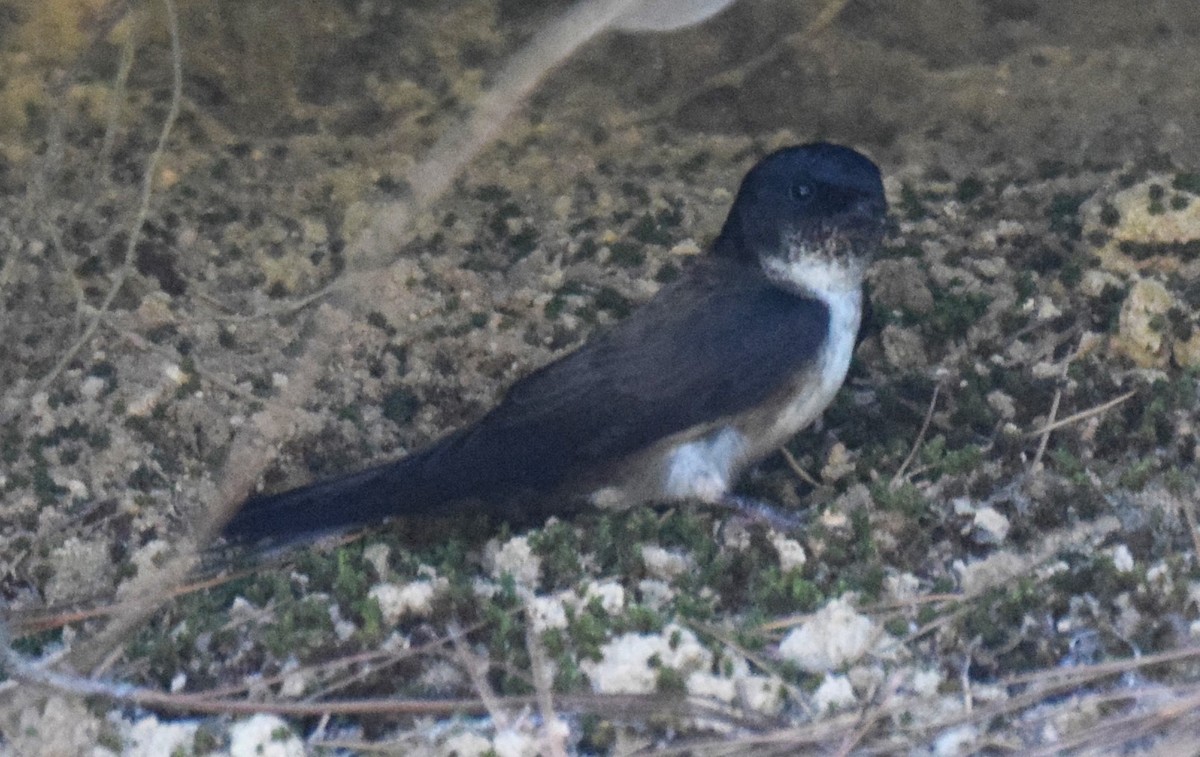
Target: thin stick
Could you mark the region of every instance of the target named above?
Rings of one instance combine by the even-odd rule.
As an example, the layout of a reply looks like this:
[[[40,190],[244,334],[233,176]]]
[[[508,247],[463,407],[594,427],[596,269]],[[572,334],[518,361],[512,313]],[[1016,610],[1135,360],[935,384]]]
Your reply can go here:
[[[789,450],[785,447],[780,447],[779,450],[792,472],[803,481],[811,486],[817,487],[821,484],[803,468]]]
[[[480,659],[467,648],[457,624],[451,624],[447,629],[461,665],[471,680],[481,702],[493,721],[497,731],[502,730],[509,725],[509,717],[501,706],[495,693],[486,678],[483,671],[487,669],[488,663]]]
[[[130,230],[123,264],[101,305],[78,340],[68,349],[50,372],[38,383],[37,391],[43,390],[52,383],[83,346],[89,342],[102,321],[103,316],[120,290],[133,267],[137,242],[149,212],[154,176],[180,108],[182,88],[182,55],[177,11],[174,0],[163,0],[167,13],[171,44],[173,80],[171,104],[156,145],[144,171],[138,212]],[[184,547],[181,554],[143,582],[146,592],[125,611],[114,619],[98,634],[72,650],[71,664],[77,668],[93,668],[107,656],[107,650],[118,645],[158,607],[157,597],[169,587],[182,583],[199,560],[194,550]]]
[[[11,679],[0,687],[0,692],[20,682],[79,696],[97,696],[113,701],[173,712],[246,714],[271,713],[301,717],[318,717],[327,714],[361,715],[380,714],[444,715],[459,712],[483,713],[489,711],[482,700],[477,698],[443,699],[439,700],[382,698],[317,702],[263,702],[238,699],[214,699],[204,692],[189,694],[171,694],[152,689],[55,671],[43,665],[33,664],[10,652],[4,661]],[[698,713],[713,709],[701,702],[655,695],[563,695],[560,704],[569,710],[606,712],[616,715],[655,712]],[[505,696],[494,701],[493,706],[519,708],[536,704],[532,696]]]
[[[177,13],[174,0],[163,0],[167,12],[172,52],[172,95],[169,110],[161,128],[156,146],[148,161],[143,175],[141,193],[138,209],[130,229],[123,262],[108,292],[83,333],[66,351],[45,377],[38,382],[36,391],[43,391],[54,381],[77,354],[92,338],[98,328],[103,315],[109,308],[126,281],[134,266],[136,248],[143,227],[147,219],[154,186],[154,177],[161,159],[166,149],[166,144],[179,113],[182,89],[182,56]]]
[[[1061,387],[1057,387],[1055,392],[1047,419],[1047,425],[1042,432],[1038,447],[1034,457],[1029,466],[1030,470],[1035,470],[1040,466],[1043,456],[1048,445],[1048,441],[1051,433],[1051,427],[1055,421],[1060,403],[1062,391]]]
[[[921,427],[908,455],[889,483],[889,489],[894,489],[903,480],[905,473],[917,455],[922,445],[933,415],[940,392],[940,384],[935,384],[934,390]]]
[[[888,678],[883,689],[869,708],[864,709],[860,717],[860,722],[857,728],[846,734],[834,754],[838,757],[848,757],[880,721],[889,714],[890,705],[900,687],[901,677],[898,673],[892,673]]]
[[[525,630],[526,647],[530,657],[530,665],[537,703],[542,722],[542,744],[547,754],[553,757],[566,757],[567,753],[563,738],[566,730],[559,728],[560,722],[554,707],[550,666],[541,638],[533,623],[533,597],[531,592],[525,599],[526,607]]]
[[[1194,556],[1194,561],[1200,561],[1200,533],[1197,529],[1197,519],[1195,511],[1195,502],[1194,498],[1188,498],[1183,501],[1181,505],[1190,536],[1193,542]]]
[[[1136,394],[1138,390],[1131,390],[1113,399],[1089,409],[1074,414],[1053,422],[1038,430],[1029,432],[1023,435],[1027,438],[1035,437],[1101,413],[1126,401]]]

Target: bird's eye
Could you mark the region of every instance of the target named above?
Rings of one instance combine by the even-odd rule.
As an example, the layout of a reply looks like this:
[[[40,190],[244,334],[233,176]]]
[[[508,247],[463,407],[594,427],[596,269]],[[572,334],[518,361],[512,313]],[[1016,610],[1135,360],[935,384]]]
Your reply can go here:
[[[811,196],[813,192],[813,188],[810,183],[803,181],[799,181],[792,183],[789,187],[789,198],[794,201],[807,201]]]

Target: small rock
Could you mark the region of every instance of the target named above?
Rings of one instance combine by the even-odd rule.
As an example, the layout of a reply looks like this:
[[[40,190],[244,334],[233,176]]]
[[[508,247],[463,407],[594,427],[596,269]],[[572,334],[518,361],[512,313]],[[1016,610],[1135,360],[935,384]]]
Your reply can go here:
[[[881,333],[881,339],[885,356],[888,362],[895,367],[904,370],[918,370],[923,368],[929,363],[923,342],[920,336],[915,330],[902,328],[893,324],[888,324]]]
[[[671,580],[693,568],[693,562],[688,556],[682,553],[669,550],[654,544],[642,546],[641,555],[647,572],[650,576],[667,581]]]
[[[934,305],[934,299],[928,284],[927,276],[921,267],[919,259],[911,258],[881,261],[873,267],[870,276],[872,303],[881,308],[906,310],[912,313],[921,314],[932,312]]]
[[[1191,369],[1200,368],[1200,328],[1194,328],[1190,337],[1185,340],[1176,340],[1172,345],[1172,354],[1175,362],[1180,368]]]
[[[772,532],[771,540],[779,557],[780,569],[785,573],[803,567],[807,561],[807,556],[803,546],[796,541],[776,532]]]
[[[526,536],[519,536],[511,539],[502,545],[498,545],[494,540],[489,543],[486,551],[489,565],[493,576],[499,578],[509,573],[518,584],[535,589],[539,581],[541,565],[540,558],[534,554]]]
[[[998,389],[990,392],[986,397],[987,404],[1004,420],[1010,420],[1014,418],[1016,414],[1015,401],[1011,396]]]
[[[837,442],[831,448],[825,464],[820,471],[821,479],[827,482],[834,482],[855,471],[855,463],[844,444]]]
[[[814,701],[817,709],[822,712],[845,708],[853,705],[858,701],[848,677],[841,675],[835,675],[827,674],[814,695]]]
[[[1157,263],[1156,267],[1173,270],[1180,262],[1173,256],[1165,254],[1156,259],[1135,259],[1121,249],[1122,243],[1153,245],[1177,244],[1200,239],[1200,203],[1194,199],[1182,208],[1174,208],[1169,201],[1173,176],[1160,174],[1107,197],[1093,198],[1081,208],[1085,239],[1091,232],[1098,231],[1108,236],[1109,241],[1096,252],[1104,269],[1126,273],[1134,273],[1148,264]],[[1150,199],[1156,186],[1164,196],[1158,201]],[[1110,227],[1104,221],[1111,223],[1113,211],[1116,211],[1116,224]]]
[[[303,757],[305,750],[303,744],[285,721],[276,715],[258,714],[246,720],[235,723],[229,729],[230,744],[229,757]]]
[[[976,510],[973,521],[973,538],[977,543],[992,545],[999,544],[1004,541],[1011,526],[1008,518],[991,507],[985,506]]]
[[[1134,284],[1126,298],[1119,315],[1119,330],[1113,341],[1114,349],[1134,361],[1140,368],[1165,367],[1168,359],[1168,351],[1165,338],[1166,314],[1174,305],[1174,298],[1162,283],[1151,279],[1141,279]]]
[[[807,672],[816,673],[827,672],[857,660],[870,649],[877,634],[875,623],[868,617],[859,613],[842,597],[831,601],[818,611],[806,622],[789,633],[780,644],[779,651],[781,656],[790,660]]]

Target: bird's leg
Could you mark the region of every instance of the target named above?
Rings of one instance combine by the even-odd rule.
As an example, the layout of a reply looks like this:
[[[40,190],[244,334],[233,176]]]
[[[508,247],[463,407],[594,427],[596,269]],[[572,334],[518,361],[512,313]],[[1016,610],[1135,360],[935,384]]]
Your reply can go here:
[[[805,524],[805,519],[799,516],[783,512],[761,500],[755,498],[727,493],[718,499],[712,500],[711,505],[731,510],[752,521],[763,524],[780,531],[788,531],[798,529]]]

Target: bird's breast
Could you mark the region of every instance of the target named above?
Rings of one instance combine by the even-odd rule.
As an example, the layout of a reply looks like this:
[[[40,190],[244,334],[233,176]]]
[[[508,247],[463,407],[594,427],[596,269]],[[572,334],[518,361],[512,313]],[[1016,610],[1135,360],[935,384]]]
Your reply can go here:
[[[842,385],[847,374],[862,316],[862,297],[860,289],[842,293],[827,294],[821,298],[829,309],[828,332],[809,370],[799,377],[783,400],[770,429],[762,435],[764,443],[770,446],[762,454],[769,452],[812,423],[828,406]]]
[[[774,393],[768,401],[746,411],[663,439],[624,463],[606,485],[592,490],[589,498],[593,504],[606,507],[622,507],[648,500],[698,499],[717,502],[735,483],[739,475],[750,465],[765,457],[819,417],[835,396],[847,374],[861,318],[861,291],[821,296],[829,311],[828,331],[817,350],[801,370]]]

